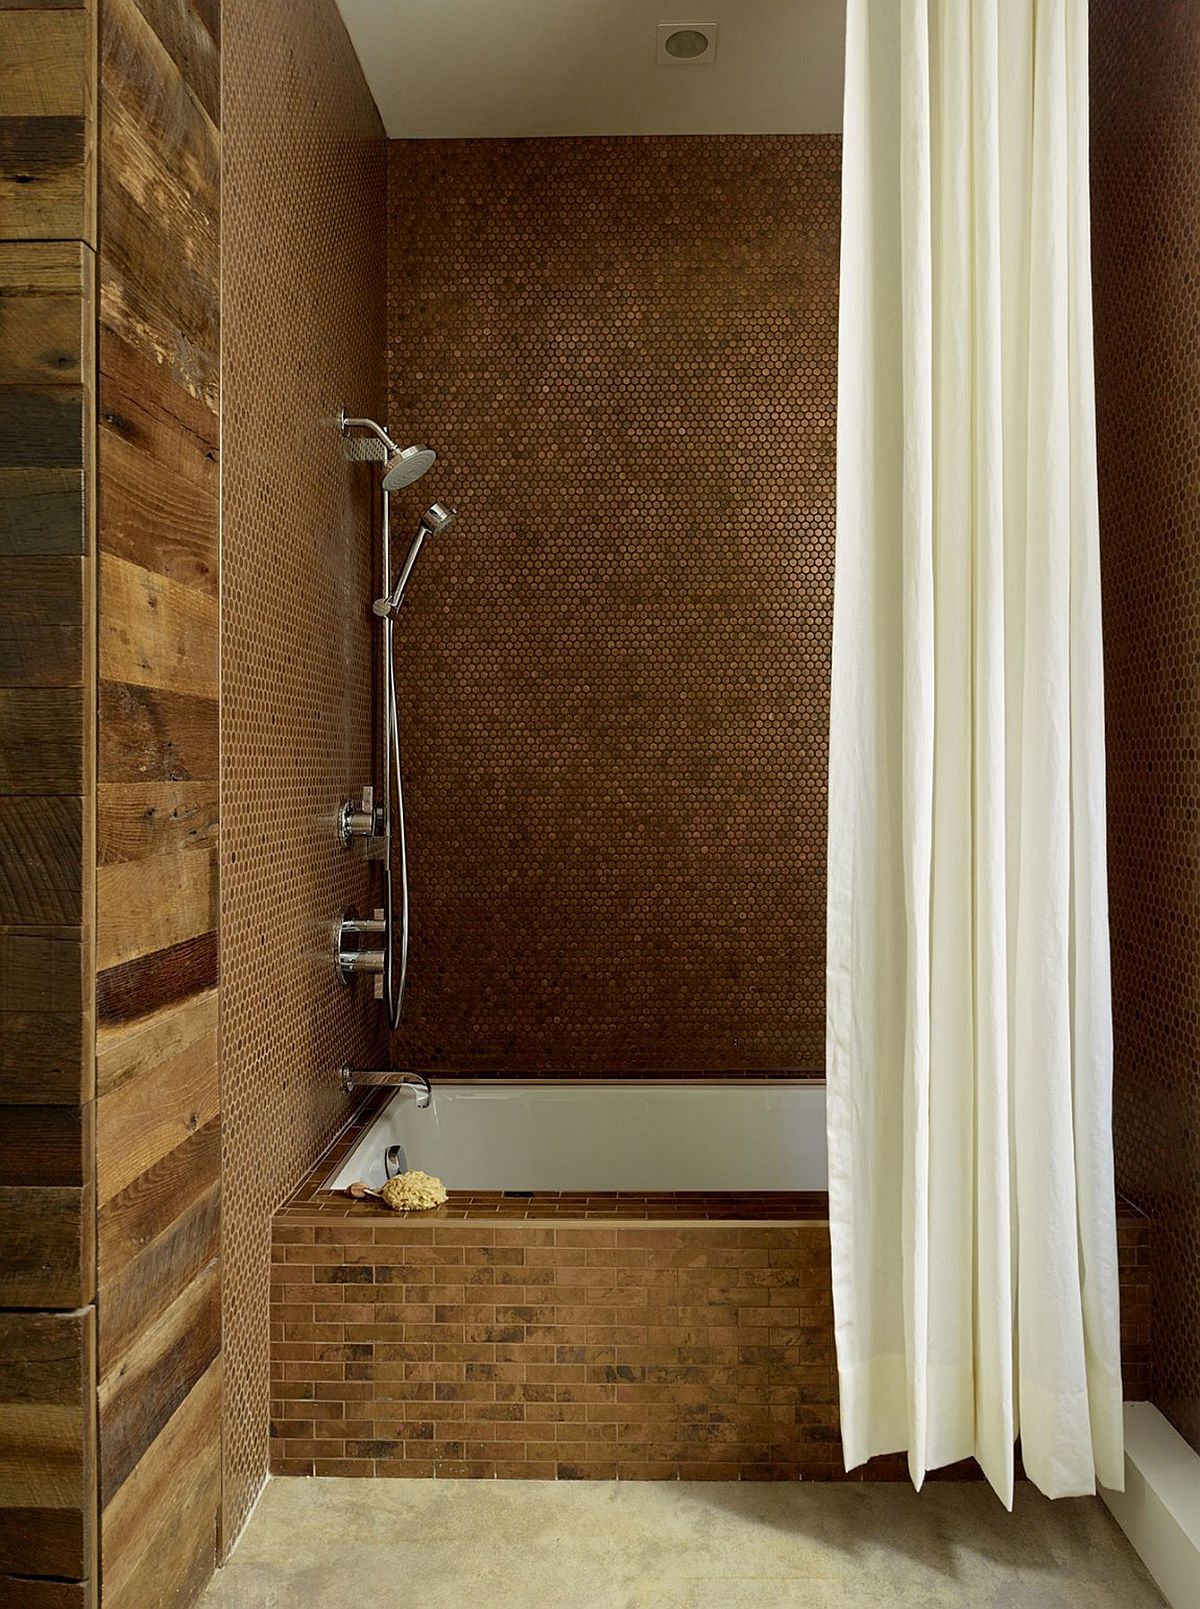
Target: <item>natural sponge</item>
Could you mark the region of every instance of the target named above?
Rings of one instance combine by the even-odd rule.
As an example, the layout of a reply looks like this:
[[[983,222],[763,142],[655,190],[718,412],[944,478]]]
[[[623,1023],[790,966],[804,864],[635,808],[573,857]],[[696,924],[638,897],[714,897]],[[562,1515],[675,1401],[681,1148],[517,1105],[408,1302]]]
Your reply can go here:
[[[380,1192],[380,1196],[389,1207],[396,1211],[428,1210],[444,1203],[447,1199],[447,1191],[440,1180],[420,1170],[411,1170],[387,1180]]]

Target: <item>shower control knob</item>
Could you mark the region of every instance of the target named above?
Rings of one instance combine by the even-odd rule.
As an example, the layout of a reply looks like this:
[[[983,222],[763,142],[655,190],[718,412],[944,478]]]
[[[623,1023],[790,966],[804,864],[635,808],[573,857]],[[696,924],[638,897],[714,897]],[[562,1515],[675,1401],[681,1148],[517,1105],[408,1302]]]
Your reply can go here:
[[[334,964],[337,975],[342,984],[348,984],[356,974],[382,975],[387,964],[387,924],[383,909],[377,909],[371,918],[360,918],[351,906],[343,914],[335,928],[334,943]]]
[[[344,846],[349,848],[356,837],[373,838],[378,832],[381,812],[376,808],[374,800],[374,788],[370,785],[363,787],[361,804],[357,809],[351,800],[344,803],[339,814],[340,835]]]

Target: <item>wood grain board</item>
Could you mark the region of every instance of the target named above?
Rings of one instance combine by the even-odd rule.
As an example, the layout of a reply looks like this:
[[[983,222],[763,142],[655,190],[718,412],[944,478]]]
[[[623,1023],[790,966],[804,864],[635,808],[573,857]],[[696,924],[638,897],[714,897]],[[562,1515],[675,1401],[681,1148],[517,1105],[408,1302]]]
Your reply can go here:
[[[69,1308],[90,1302],[95,1286],[95,1229],[94,1190],[90,1182],[83,1186],[0,1186],[0,1242],[5,1250],[0,1272],[0,1308],[41,1310]]]
[[[103,0],[100,69],[98,429],[99,525],[96,900],[96,1165],[99,1301],[100,1540],[105,1605],[189,1604],[214,1566],[220,1491],[220,1101],[217,1047],[219,435],[219,50],[189,0]]]
[[[220,1123],[217,1067],[219,439],[219,57],[216,8],[186,0],[0,0],[0,1104],[0,1570],[0,1599],[33,1609],[98,1602],[97,1538],[103,1537],[105,1604],[179,1606],[192,1602],[214,1565],[220,1477]]]
[[[144,1609],[146,1581],[154,1582],[163,1604],[191,1604],[214,1570],[216,1541],[213,1521],[220,1494],[219,1446],[211,1431],[221,1412],[221,1362],[219,1357],[208,1367],[181,1402],[163,1430],[106,1506],[103,1535],[104,1609]]]
[[[0,1313],[0,1575],[0,1579],[23,1574],[74,1578],[76,1582],[93,1581],[96,1573],[95,1458],[95,1310],[89,1307],[69,1313]],[[15,1603],[22,1600],[0,1588],[0,1601]]]
[[[0,1600],[39,1609],[96,1602],[94,1056],[94,673],[95,121],[95,10],[92,4],[0,6],[0,1247]]]
[[[56,795],[46,797],[0,795],[0,924],[11,926],[33,924],[81,926],[83,921],[84,852],[86,804],[83,797]]]
[[[96,59],[97,6],[93,3],[71,6],[33,3],[22,7],[0,6],[0,235],[4,240],[79,241],[95,247]]]
[[[213,847],[217,839],[218,793],[216,782],[210,779],[198,782],[180,781],[114,784],[100,783],[97,800],[97,852],[100,865],[115,864],[149,854],[165,854],[185,849]]]
[[[0,1425],[0,1598],[36,1609],[97,1602],[97,1404],[102,1430],[108,1604],[190,1603],[213,1567],[219,1495],[219,1112],[216,997],[218,718],[219,55],[215,11],[187,0],[0,0],[0,1103]],[[94,1305],[97,1254],[103,1262],[103,1324]],[[104,98],[104,148],[97,147],[97,107]],[[97,727],[104,793],[97,790]]]
[[[94,1255],[81,1244],[93,1219],[91,1142],[94,849],[94,744],[88,712],[94,702],[94,566],[91,539],[96,306],[94,253],[84,238],[35,241],[5,238],[0,239],[0,557],[0,1100],[15,1109],[0,1109],[0,1174],[8,1218],[40,1220],[37,1228],[16,1225],[1,1301],[29,1306],[90,1302]],[[0,12],[0,120],[58,120],[95,100],[82,86],[94,69],[89,51],[94,18],[84,7],[47,15],[36,9]],[[79,1140],[71,1177],[38,1176],[43,1147],[72,1132]],[[12,214],[0,211],[0,231],[12,236]],[[34,1112],[41,1113],[41,1140],[30,1123]]]

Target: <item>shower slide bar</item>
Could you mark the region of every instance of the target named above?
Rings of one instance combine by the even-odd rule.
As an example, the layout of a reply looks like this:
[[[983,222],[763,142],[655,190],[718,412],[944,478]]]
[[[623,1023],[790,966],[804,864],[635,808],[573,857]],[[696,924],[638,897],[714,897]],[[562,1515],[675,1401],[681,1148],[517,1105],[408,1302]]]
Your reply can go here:
[[[427,539],[442,535],[456,520],[456,510],[436,502],[419,518],[414,536],[396,576],[391,571],[390,495],[418,481],[436,462],[436,452],[424,445],[399,446],[380,423],[365,417],[350,417],[343,407],[337,421],[347,460],[380,465],[380,593],[370,606],[379,623],[381,787],[364,786],[360,805],[346,800],[338,815],[338,832],[345,849],[362,839],[365,858],[381,864],[383,901],[371,918],[359,919],[353,909],[345,910],[334,931],[334,963],[339,981],[348,985],[356,975],[371,975],[375,998],[383,1001],[390,1029],[399,1027],[407,981],[410,929],[408,862],[404,788],[401,764],[394,640],[395,624],[415,565]]]

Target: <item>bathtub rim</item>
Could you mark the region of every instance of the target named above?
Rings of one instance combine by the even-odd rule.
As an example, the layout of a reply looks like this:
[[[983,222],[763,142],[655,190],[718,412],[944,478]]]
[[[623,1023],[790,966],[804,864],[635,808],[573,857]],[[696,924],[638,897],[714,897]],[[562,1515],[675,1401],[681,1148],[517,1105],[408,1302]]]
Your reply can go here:
[[[465,1223],[487,1222],[504,1229],[524,1226],[634,1230],[771,1228],[829,1230],[828,1212],[762,1216],[701,1217],[672,1214],[653,1218],[546,1211],[526,1216],[483,1210],[474,1213],[461,1209],[445,1218],[435,1212],[397,1213],[374,1199],[357,1200],[324,1187],[401,1086],[388,1084],[367,1086],[349,1115],[295,1188],[276,1209],[276,1222],[297,1224],[317,1222],[330,1227],[354,1220],[399,1231],[430,1229],[451,1230]],[[826,1077],[798,1074],[715,1077],[690,1074],[607,1077],[551,1075],[516,1078],[489,1075],[427,1074],[435,1092],[443,1086],[562,1088],[625,1086],[678,1088],[689,1084],[726,1087],[800,1085],[808,1088],[826,1086]],[[761,1193],[764,1198],[774,1194],[827,1199],[827,1192]],[[709,1192],[726,1200],[756,1192]],[[632,1196],[634,1192],[595,1192],[595,1196]]]

